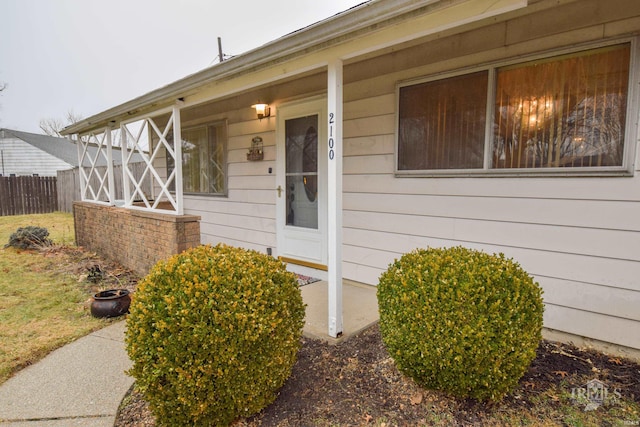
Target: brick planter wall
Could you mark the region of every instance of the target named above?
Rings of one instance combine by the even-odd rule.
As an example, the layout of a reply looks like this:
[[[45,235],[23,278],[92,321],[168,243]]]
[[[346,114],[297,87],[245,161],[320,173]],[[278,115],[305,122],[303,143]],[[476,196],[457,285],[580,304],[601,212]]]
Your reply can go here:
[[[85,202],[73,202],[76,244],[117,262],[143,276],[147,274],[152,266],[158,261],[200,244],[200,217],[191,215],[178,216],[169,214],[147,212]]]

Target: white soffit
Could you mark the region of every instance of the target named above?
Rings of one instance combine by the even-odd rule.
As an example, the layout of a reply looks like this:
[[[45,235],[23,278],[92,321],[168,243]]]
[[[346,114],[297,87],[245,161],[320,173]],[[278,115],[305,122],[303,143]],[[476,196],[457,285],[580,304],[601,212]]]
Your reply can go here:
[[[377,33],[373,33],[369,36],[364,36],[357,39],[358,42],[364,42],[365,46],[343,55],[341,59],[346,60],[387,48],[396,45],[443,31],[526,7],[529,0],[465,0],[417,17],[411,20],[410,25],[399,23],[391,28],[385,28]],[[392,32],[392,37],[388,34]]]

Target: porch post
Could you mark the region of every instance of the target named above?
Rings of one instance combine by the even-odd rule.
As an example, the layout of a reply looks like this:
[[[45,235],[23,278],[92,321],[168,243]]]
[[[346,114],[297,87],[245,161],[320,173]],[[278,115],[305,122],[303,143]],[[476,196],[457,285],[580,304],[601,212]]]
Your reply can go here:
[[[127,171],[129,167],[129,154],[128,149],[127,130],[125,124],[121,123],[120,126],[120,140],[122,160],[122,174],[123,192],[124,206],[128,207],[132,205],[132,201],[129,178]]]
[[[82,169],[83,167],[83,155],[84,149],[83,142],[81,138],[80,134],[75,134],[75,140],[77,147],[79,167],[78,173],[81,196],[80,198],[83,202],[86,198],[87,183]]]
[[[173,105],[173,126],[174,148],[174,171],[175,175],[174,178],[175,186],[176,210],[178,215],[184,215],[183,198],[182,165],[181,134],[181,118],[179,105]]]
[[[115,205],[115,185],[113,165],[112,140],[112,128],[108,126],[104,129],[107,147],[107,171],[108,193],[109,202],[111,205]]]
[[[334,59],[329,62],[328,67],[328,179],[328,313],[328,335],[334,338],[339,337],[343,331],[342,271],[342,152],[343,96],[343,65],[341,59]]]

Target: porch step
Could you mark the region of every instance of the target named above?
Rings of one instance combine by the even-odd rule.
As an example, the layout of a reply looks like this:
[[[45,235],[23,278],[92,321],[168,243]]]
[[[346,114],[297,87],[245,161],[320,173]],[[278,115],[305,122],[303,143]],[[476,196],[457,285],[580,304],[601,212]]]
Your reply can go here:
[[[343,282],[343,335],[336,340],[328,335],[328,281],[319,281],[301,287],[302,298],[307,305],[303,335],[310,338],[326,340],[331,343],[337,343],[362,330],[379,320],[379,316],[376,292],[376,287],[352,282]]]

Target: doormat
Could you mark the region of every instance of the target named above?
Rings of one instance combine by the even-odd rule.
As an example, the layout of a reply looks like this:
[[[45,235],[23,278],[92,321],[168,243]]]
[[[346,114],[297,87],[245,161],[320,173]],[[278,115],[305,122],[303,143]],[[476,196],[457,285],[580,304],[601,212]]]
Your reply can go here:
[[[312,277],[299,274],[296,274],[299,285],[300,286],[308,285],[309,284],[320,281],[322,279],[314,278]]]

